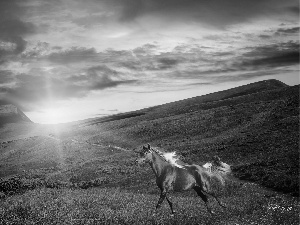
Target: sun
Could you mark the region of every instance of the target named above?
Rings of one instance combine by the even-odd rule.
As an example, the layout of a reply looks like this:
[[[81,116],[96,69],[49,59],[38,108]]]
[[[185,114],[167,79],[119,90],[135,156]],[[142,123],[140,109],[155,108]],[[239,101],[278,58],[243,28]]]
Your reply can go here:
[[[43,110],[44,123],[51,124],[56,124],[61,123],[65,121],[66,113],[65,111],[60,108],[48,108]]]

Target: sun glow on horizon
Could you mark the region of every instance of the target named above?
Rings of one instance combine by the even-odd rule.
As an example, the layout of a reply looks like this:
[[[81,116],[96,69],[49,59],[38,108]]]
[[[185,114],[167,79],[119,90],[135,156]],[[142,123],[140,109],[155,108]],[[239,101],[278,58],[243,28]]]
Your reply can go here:
[[[42,111],[44,112],[42,113],[44,118],[45,124],[56,124],[60,123],[65,122],[66,118],[66,114],[65,110],[64,110],[60,108],[48,108]]]

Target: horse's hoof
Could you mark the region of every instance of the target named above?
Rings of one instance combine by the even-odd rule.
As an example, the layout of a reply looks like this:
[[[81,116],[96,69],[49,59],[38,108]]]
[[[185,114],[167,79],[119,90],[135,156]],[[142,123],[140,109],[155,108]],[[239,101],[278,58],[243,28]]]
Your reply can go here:
[[[210,214],[214,215],[216,213],[212,210],[208,211],[210,212]]]

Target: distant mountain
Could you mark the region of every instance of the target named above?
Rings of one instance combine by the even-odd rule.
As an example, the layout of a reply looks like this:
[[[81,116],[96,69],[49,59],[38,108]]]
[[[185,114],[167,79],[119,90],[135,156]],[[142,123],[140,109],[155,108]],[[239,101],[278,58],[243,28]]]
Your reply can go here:
[[[5,124],[8,123],[13,123],[28,122],[32,122],[19,108],[12,104],[7,104],[3,105],[0,105],[0,126]]]

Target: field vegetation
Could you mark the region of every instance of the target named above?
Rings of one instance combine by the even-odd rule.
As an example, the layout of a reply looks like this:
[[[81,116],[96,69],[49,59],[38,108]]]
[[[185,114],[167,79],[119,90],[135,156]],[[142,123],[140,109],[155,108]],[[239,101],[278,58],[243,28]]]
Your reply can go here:
[[[9,123],[1,126],[0,155],[0,224],[31,224],[35,223],[48,224],[299,224],[299,86],[291,87],[275,80],[268,80],[216,93],[122,114],[59,125],[43,125],[28,123]],[[221,199],[227,205],[227,209],[222,209],[212,199],[210,203],[216,211],[216,215],[210,215],[201,199],[192,192],[170,194],[177,214],[172,218],[167,203],[156,213],[154,209],[159,197],[159,193],[152,170],[148,165],[139,166],[135,163],[136,153],[146,143],[160,147],[167,151],[176,151],[183,161],[200,165],[211,160],[214,155],[220,156],[221,160],[231,165],[235,179],[229,182],[227,191]]]

